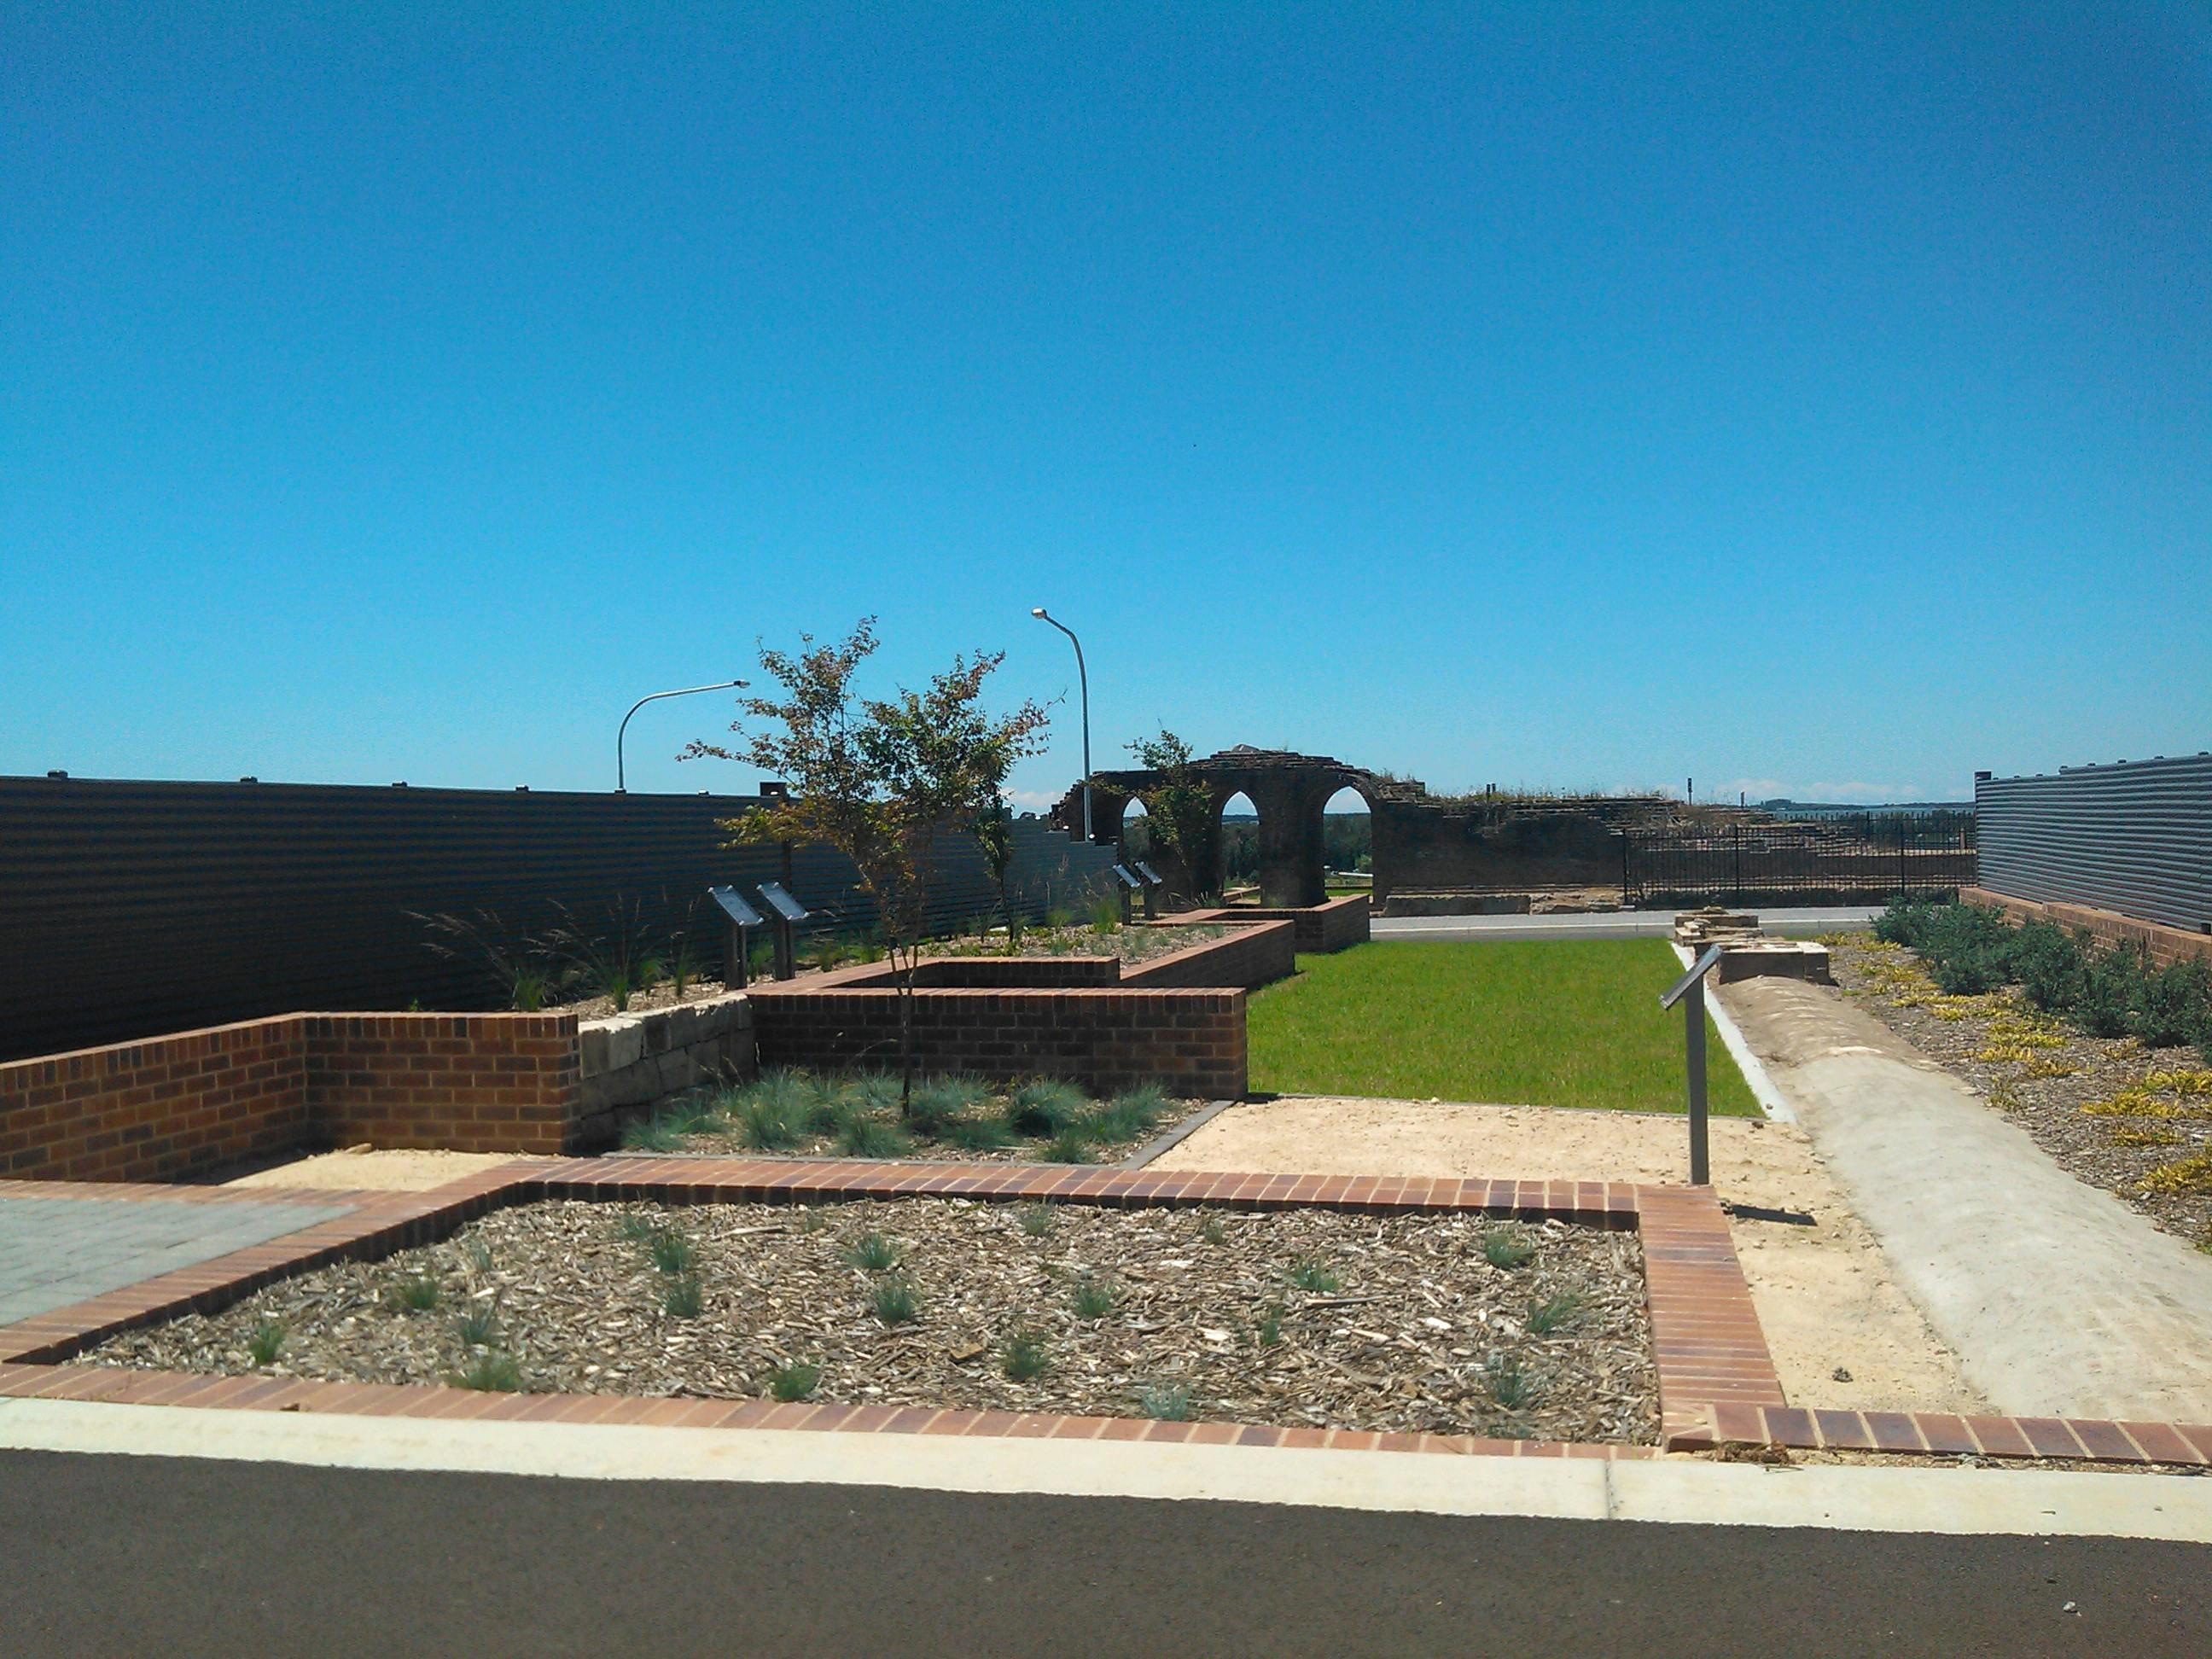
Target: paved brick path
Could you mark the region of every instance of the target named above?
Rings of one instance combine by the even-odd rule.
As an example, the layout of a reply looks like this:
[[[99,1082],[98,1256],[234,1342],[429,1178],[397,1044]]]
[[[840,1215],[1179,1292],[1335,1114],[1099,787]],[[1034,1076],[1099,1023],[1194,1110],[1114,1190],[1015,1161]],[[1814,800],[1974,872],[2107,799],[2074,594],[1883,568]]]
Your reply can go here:
[[[353,1204],[304,1205],[298,1202],[206,1202],[184,1199],[0,1196],[0,1326],[17,1322],[228,1255],[349,1212]]]

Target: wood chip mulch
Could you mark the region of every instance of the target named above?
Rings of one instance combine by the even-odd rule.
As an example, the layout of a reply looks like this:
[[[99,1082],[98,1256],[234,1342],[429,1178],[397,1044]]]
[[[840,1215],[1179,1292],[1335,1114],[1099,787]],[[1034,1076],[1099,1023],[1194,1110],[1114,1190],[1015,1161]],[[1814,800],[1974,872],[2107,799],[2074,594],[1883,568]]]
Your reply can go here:
[[[1984,997],[1942,997],[1910,949],[1852,936],[1830,941],[1832,969],[1842,993],[2007,1113],[2052,1158],[2077,1178],[2112,1192],[2163,1228],[2203,1247],[2212,1247],[2212,1178],[2204,1191],[2173,1190],[2174,1180],[2156,1172],[2212,1151],[2212,1097],[2202,1057],[2190,1048],[2146,1049],[2135,1037],[2096,1038],[2033,1011],[2014,986]]]
[[[1019,1206],[925,1199],[803,1206],[732,1205],[678,1208],[556,1201],[495,1212],[447,1241],[372,1263],[346,1263],[278,1284],[217,1315],[184,1317],[113,1338],[87,1356],[93,1363],[239,1375],[257,1370],[246,1345],[258,1327],[281,1323],[283,1344],[267,1373],[324,1380],[410,1383],[447,1382],[489,1352],[513,1356],[526,1389],[730,1398],[766,1395],[780,1367],[818,1364],[817,1401],[1134,1416],[1169,1414],[1187,1396],[1193,1418],[1252,1423],[1653,1443],[1659,1425],[1640,1245],[1634,1235],[1553,1222],[1522,1226],[1470,1217],[1368,1217],[1314,1210],[1263,1212]],[[911,1285],[918,1312],[909,1322],[884,1324],[874,1293],[889,1279]],[[1026,1334],[1041,1345],[1048,1368],[1028,1382],[1007,1375],[1009,1343]],[[1484,1236],[1499,1228],[1534,1249],[1521,1266],[1496,1267],[1482,1255]],[[672,1275],[652,1259],[653,1230],[680,1236],[696,1259]],[[856,1264],[854,1246],[872,1232],[892,1240],[900,1260],[886,1272]],[[397,1288],[425,1274],[439,1285],[435,1308],[406,1311]],[[465,1347],[459,1314],[489,1310],[491,1331],[483,1347]],[[670,1311],[670,1290],[690,1279],[702,1300],[696,1317]],[[1111,1311],[1086,1317],[1076,1298],[1085,1285],[1110,1291]],[[1531,1329],[1533,1308],[1547,1303],[1561,1317],[1547,1334]],[[1289,1277],[1302,1263],[1335,1279],[1301,1289]],[[1042,1213],[1049,1228],[1032,1236],[1022,1222]]]

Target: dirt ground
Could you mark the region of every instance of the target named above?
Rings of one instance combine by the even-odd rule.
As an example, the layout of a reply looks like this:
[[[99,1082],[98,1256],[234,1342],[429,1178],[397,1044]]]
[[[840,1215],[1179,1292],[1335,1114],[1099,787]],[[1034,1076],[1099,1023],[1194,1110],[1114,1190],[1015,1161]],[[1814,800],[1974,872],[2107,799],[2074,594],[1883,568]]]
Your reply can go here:
[[[243,1176],[223,1184],[233,1187],[287,1188],[407,1191],[424,1191],[511,1160],[517,1153],[470,1153],[444,1151],[349,1149],[309,1156]]]
[[[1812,1225],[1731,1215],[1729,1226],[1784,1390],[1793,1405],[1856,1409],[1986,1410],[1985,1403],[1963,1379],[1956,1356],[1938,1340],[1900,1288],[1875,1237],[1850,1210],[1801,1130],[1758,1120],[1713,1119],[1710,1129],[1714,1185],[1724,1202],[1813,1216]],[[1153,1168],[1666,1182],[1686,1176],[1686,1131],[1683,1118],[1620,1112],[1301,1097],[1233,1106],[1154,1163]]]

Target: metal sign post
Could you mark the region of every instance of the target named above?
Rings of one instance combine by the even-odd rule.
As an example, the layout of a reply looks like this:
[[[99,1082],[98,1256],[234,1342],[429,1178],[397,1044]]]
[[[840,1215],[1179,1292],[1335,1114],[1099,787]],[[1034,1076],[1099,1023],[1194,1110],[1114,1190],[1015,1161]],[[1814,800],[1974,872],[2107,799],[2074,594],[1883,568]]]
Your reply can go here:
[[[1146,884],[1143,895],[1145,915],[1147,921],[1157,919],[1158,912],[1158,896],[1164,888],[1164,878],[1146,862],[1136,861],[1132,867]]]
[[[1117,886],[1122,924],[1127,925],[1133,921],[1133,896],[1145,888],[1142,879],[1125,865],[1116,863],[1111,866],[1111,872]]]
[[[787,981],[795,977],[795,924],[807,920],[810,914],[779,882],[761,882],[757,891],[771,915],[775,947],[777,979]]]
[[[726,921],[725,988],[727,991],[744,988],[748,983],[750,948],[749,930],[764,925],[764,918],[732,885],[709,887],[708,895],[724,913]]]
[[[1717,944],[1706,949],[1689,969],[1660,999],[1662,1010],[1680,1002],[1685,1010],[1686,1088],[1690,1138],[1690,1183],[1701,1186],[1710,1184],[1709,1141],[1705,1053],[1705,1013],[1704,984],[1706,975],[1721,961],[1722,947]]]

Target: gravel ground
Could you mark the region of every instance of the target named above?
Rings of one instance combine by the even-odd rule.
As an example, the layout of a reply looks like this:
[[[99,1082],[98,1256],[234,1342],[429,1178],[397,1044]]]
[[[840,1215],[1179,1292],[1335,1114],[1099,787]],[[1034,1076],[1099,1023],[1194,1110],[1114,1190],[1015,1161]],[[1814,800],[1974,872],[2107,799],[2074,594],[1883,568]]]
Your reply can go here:
[[[1942,997],[1911,950],[1854,935],[1831,940],[1831,963],[1839,990],[2003,1109],[2071,1175],[2112,1192],[2169,1231],[2212,1248],[2212,1170],[2199,1191],[2165,1190],[2144,1183],[2162,1168],[2212,1149],[2212,1079],[2192,1048],[2147,1050],[2135,1038],[2096,1039],[2033,1012],[2014,988],[1982,997]]]
[[[1651,1443],[1658,1422],[1640,1246],[1633,1235],[1566,1225],[1500,1226],[1474,1217],[1364,1217],[1310,1210],[1262,1213],[994,1206],[963,1200],[919,1200],[805,1206],[743,1205],[675,1209],[564,1202],[500,1211],[447,1241],[373,1263],[349,1263],[286,1281],[214,1316],[191,1316],[114,1338],[87,1356],[94,1363],[219,1373],[255,1370],[247,1341],[264,1321],[281,1322],[285,1336],[270,1372],[326,1380],[422,1383],[449,1380],[491,1352],[512,1354],[526,1389],[718,1397],[764,1395],[781,1366],[818,1364],[817,1401],[1152,1416],[1182,1389],[1198,1419]],[[695,1318],[669,1310],[671,1276],[652,1259],[654,1228],[688,1242],[702,1306]],[[1006,1374],[1010,1342],[1025,1332],[1041,1342],[1048,1369],[1027,1382]],[[873,1298],[891,1280],[911,1285],[918,1310],[911,1322],[886,1325]],[[1494,1267],[1481,1252],[1488,1234],[1534,1247],[1524,1265]],[[893,1241],[896,1267],[873,1272],[851,1257],[870,1234]],[[465,1347],[458,1316],[467,1307],[488,1310],[494,1332],[484,1346]],[[426,1275],[440,1287],[435,1308],[405,1311],[397,1288]],[[1549,1334],[1531,1332],[1531,1306],[1556,1298],[1571,1310]],[[1086,1285],[1111,1292],[1111,1310],[1086,1318],[1075,1300]],[[1302,1290],[1287,1277],[1301,1263],[1339,1280]],[[1049,1218],[1041,1235],[1024,1230],[1024,1217]]]

